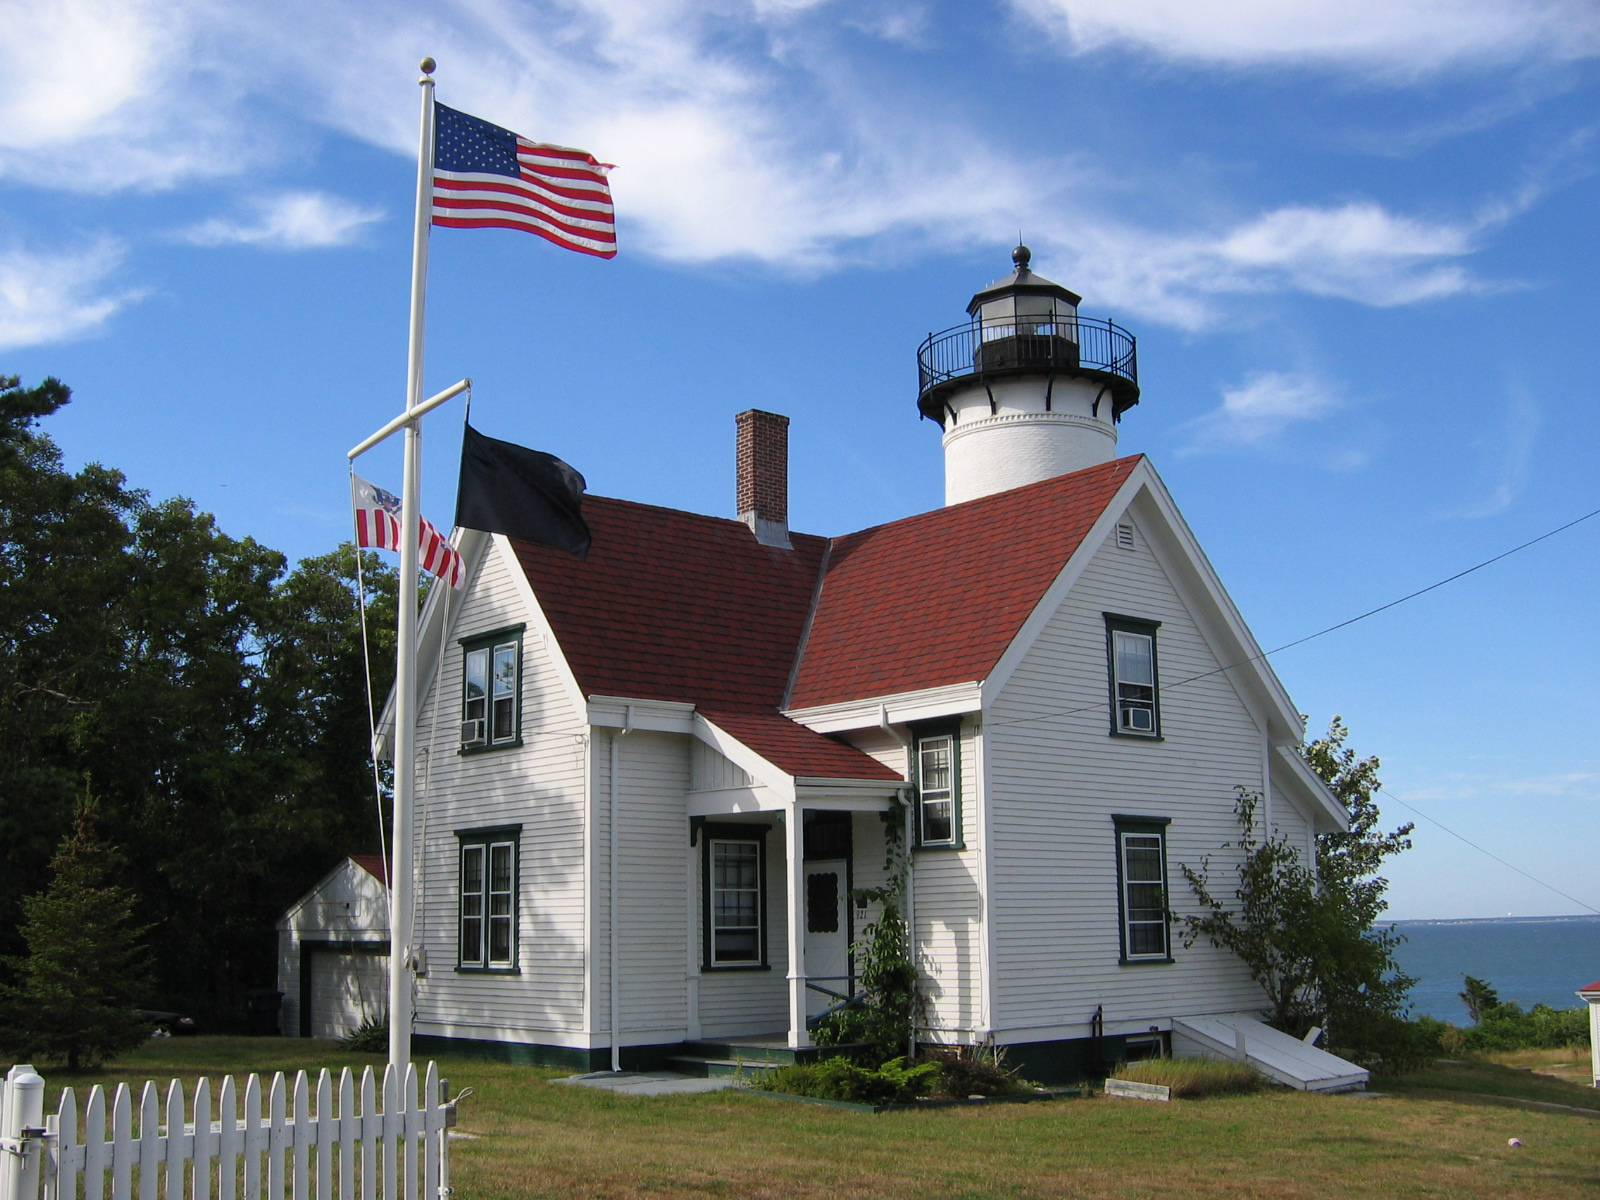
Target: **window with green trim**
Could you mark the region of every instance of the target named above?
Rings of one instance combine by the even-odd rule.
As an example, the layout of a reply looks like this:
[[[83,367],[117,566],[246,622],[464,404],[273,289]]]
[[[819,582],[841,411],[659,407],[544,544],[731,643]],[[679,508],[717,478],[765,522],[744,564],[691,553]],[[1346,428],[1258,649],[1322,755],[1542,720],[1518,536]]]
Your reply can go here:
[[[1159,675],[1157,651],[1157,632],[1160,623],[1109,614],[1105,615],[1107,630],[1108,662],[1111,705],[1111,732],[1116,735],[1152,738],[1160,737]]]
[[[1166,820],[1162,818],[1119,818],[1114,819],[1117,844],[1119,896],[1120,937],[1123,961],[1171,961],[1170,934],[1167,901]]]
[[[955,846],[960,844],[959,813],[959,730],[953,729],[929,730],[916,735],[914,744],[918,845],[923,846]]]
[[[463,640],[463,697],[460,737],[462,749],[479,749],[520,743],[520,680],[522,627]]]
[[[517,967],[517,871],[520,835],[517,827],[458,832],[458,968],[466,970],[508,970]]]
[[[766,966],[766,877],[764,829],[733,826],[703,828],[704,844],[703,871],[704,875],[705,967],[710,968]]]

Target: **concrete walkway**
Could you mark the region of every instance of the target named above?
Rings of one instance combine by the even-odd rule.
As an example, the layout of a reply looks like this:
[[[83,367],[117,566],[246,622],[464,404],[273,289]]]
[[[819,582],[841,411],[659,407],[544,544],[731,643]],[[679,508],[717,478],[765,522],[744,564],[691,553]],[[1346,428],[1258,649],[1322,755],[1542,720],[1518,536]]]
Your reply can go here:
[[[665,1071],[651,1072],[615,1072],[605,1071],[574,1076],[552,1081],[556,1083],[597,1088],[620,1094],[650,1096],[703,1093],[732,1088],[739,1082],[732,1077],[704,1078]]]

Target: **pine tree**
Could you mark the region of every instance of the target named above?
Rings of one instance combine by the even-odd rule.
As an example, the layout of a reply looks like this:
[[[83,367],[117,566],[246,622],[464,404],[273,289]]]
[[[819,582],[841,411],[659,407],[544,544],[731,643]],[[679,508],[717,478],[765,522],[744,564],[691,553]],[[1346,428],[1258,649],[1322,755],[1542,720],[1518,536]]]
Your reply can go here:
[[[0,986],[0,1040],[19,1057],[64,1064],[70,1072],[91,1068],[145,1041],[150,1029],[135,1011],[146,985],[141,930],[134,925],[134,896],[111,881],[112,853],[95,838],[93,809],[83,803],[78,809],[71,834],[64,840],[51,864],[53,876],[45,891],[22,900],[23,919],[19,932],[28,952],[4,960],[17,983]]]

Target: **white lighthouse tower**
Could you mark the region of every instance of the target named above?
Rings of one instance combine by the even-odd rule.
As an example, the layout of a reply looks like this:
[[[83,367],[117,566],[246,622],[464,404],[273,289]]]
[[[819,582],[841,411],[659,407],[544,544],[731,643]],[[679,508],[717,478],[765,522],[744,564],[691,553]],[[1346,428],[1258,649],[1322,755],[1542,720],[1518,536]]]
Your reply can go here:
[[[1110,321],[1078,316],[1079,295],[1030,271],[1030,250],[1020,244],[1013,253],[1013,274],[974,295],[968,307],[970,322],[928,337],[919,351],[919,411],[943,427],[947,505],[1018,487],[1108,461],[1115,456],[1118,423],[1123,412],[1139,401],[1134,337]]]

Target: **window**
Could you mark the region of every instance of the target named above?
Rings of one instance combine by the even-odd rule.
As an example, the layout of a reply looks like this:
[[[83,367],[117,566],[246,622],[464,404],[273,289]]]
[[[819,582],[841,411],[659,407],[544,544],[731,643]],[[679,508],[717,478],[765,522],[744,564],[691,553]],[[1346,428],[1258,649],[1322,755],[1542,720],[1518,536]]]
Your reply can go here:
[[[1125,962],[1150,961],[1171,962],[1167,906],[1165,841],[1168,822],[1164,818],[1116,817],[1115,822],[1117,844],[1122,957]]]
[[[705,936],[704,965],[709,968],[738,967],[762,967],[766,965],[766,882],[764,829],[734,826],[704,828]]]
[[[458,970],[515,970],[517,961],[517,873],[520,826],[459,832],[459,893]]]
[[[919,846],[959,846],[959,739],[957,730],[951,729],[946,731],[920,733],[915,740],[915,780],[917,787],[917,833]]]
[[[520,744],[519,704],[522,627],[463,641],[464,681],[461,733],[460,741],[464,750]]]
[[[1159,679],[1156,639],[1159,623],[1105,614],[1107,629],[1111,702],[1111,734],[1155,739],[1160,736]]]

